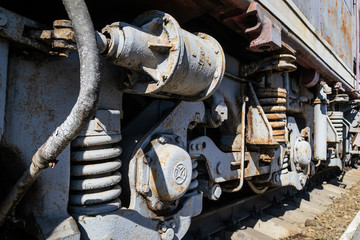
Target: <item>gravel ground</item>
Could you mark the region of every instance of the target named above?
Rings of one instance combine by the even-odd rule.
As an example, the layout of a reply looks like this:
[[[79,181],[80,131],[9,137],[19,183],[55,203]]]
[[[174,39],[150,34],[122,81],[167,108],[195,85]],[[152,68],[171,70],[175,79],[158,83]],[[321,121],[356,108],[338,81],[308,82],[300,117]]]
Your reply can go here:
[[[328,207],[327,211],[319,215],[313,220],[307,220],[301,234],[297,234],[293,236],[283,239],[286,240],[311,240],[315,239],[320,240],[335,240],[339,239],[360,209],[360,184],[357,184],[350,188],[346,194],[342,194],[342,197],[333,199],[333,203]]]

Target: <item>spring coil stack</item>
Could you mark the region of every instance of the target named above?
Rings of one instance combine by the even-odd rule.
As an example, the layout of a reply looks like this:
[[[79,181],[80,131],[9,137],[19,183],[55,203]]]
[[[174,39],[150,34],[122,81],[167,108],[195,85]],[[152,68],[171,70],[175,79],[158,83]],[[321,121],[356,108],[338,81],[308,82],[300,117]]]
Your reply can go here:
[[[194,189],[198,186],[198,179],[197,181],[198,171],[196,169],[198,165],[197,159],[192,159],[192,177],[190,185],[188,191],[190,191]]]
[[[192,175],[190,184],[186,194],[185,193],[185,197],[192,194],[191,193],[197,188],[199,184],[197,178],[199,173],[198,172],[196,168],[197,168],[198,164],[197,158],[192,158]]]
[[[337,133],[339,139],[337,140],[342,141],[343,139],[343,124],[344,126],[343,117],[343,112],[335,111],[328,111],[327,113],[329,118],[335,129]]]
[[[68,209],[72,214],[87,215],[95,215],[109,213],[121,207],[121,203],[119,197],[121,193],[121,187],[118,185],[121,179],[121,173],[118,171],[122,164],[120,159],[118,158],[121,153],[121,149],[118,145],[121,139],[121,133],[108,135],[103,132],[96,135],[90,135],[80,136],[74,139],[71,143],[71,171],[69,204]]]
[[[289,171],[289,156],[287,152],[284,156],[283,162],[282,169],[281,173],[283,174],[287,174]]]
[[[285,88],[260,88],[256,90],[259,101],[271,126],[273,130],[273,137],[279,144],[286,143],[286,109],[285,103],[286,105],[286,97],[287,93]]]

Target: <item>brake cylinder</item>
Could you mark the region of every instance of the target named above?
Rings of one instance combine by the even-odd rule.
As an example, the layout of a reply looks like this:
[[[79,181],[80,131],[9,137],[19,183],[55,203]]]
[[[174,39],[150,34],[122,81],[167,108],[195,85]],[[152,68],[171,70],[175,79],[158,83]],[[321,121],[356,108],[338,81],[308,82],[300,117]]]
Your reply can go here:
[[[123,90],[128,92],[140,94],[145,94],[158,97],[174,97],[186,100],[201,100],[210,96],[217,88],[220,84],[224,73],[225,65],[225,60],[223,51],[219,43],[212,37],[204,33],[199,33],[193,34],[181,29],[176,20],[168,14],[158,11],[149,11],[136,18],[132,25],[126,23],[118,22],[112,24],[105,27],[102,31],[107,40],[106,43],[107,47],[102,54],[110,61],[116,65],[124,67],[128,69],[128,80],[121,84]]]

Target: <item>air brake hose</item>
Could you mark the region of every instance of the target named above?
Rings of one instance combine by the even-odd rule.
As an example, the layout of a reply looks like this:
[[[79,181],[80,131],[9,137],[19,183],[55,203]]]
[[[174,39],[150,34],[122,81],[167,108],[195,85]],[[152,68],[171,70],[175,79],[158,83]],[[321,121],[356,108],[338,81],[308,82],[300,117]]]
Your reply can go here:
[[[34,155],[30,166],[18,181],[0,205],[0,226],[4,223],[7,217],[20,201],[26,192],[44,169],[50,165],[54,164],[56,158],[73,139],[78,135],[91,119],[94,115],[96,111],[99,97],[99,89],[101,76],[100,69],[100,59],[99,52],[96,41],[95,32],[87,7],[84,0],[62,0],[72,24],[75,34],[80,63],[80,90],[78,98],[66,120],[58,127],[41,147],[37,151]]]

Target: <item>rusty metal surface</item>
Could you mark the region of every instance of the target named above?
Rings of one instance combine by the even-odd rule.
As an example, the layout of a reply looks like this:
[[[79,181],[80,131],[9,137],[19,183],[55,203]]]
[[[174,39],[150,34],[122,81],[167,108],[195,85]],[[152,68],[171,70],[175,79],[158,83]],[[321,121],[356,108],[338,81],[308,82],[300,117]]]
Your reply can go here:
[[[79,90],[78,86],[74,85],[78,78],[78,62],[76,54],[68,58],[61,58],[49,56],[42,58],[17,51],[11,51],[9,55],[7,96],[14,96],[6,99],[6,117],[4,139],[10,146],[19,146],[18,151],[21,157],[21,164],[25,166],[29,165],[32,155],[51,133],[66,117],[75,101]],[[69,218],[67,207],[70,176],[70,150],[68,146],[58,158],[59,162],[55,168],[44,172],[35,183],[34,188],[29,191],[32,197],[27,199],[23,206],[27,209],[28,214],[33,214],[45,237],[49,236],[62,220]],[[101,91],[100,107],[116,109],[121,109],[121,92],[116,89],[117,82],[110,79],[111,72],[116,72],[115,68],[107,64],[103,64],[106,73],[105,83]],[[21,138],[18,137],[21,131]]]
[[[315,28],[295,4],[292,0],[275,1],[278,3],[276,4],[272,1],[260,0],[261,4],[276,16],[283,25],[282,32],[283,41],[288,42],[297,52],[297,56],[299,63],[308,68],[313,68],[312,64],[318,63],[317,68],[321,74],[327,76],[329,81],[341,81],[344,85],[345,90],[350,92],[355,85],[355,80],[352,66],[352,61],[354,54],[354,42],[344,46],[349,49],[349,51],[351,60],[347,63],[340,57],[341,53],[334,51],[335,47],[333,48],[319,33],[321,30]],[[341,27],[330,30],[341,38],[342,33]],[[328,24],[329,30],[331,25],[326,18],[324,24]],[[334,3],[341,13],[341,10],[340,2],[337,7]],[[344,11],[344,16],[349,16]],[[337,22],[341,25],[342,21]],[[345,11],[346,6],[342,9]],[[356,94],[352,94],[353,96],[357,96]]]
[[[309,1],[293,0],[302,12],[326,41],[334,49],[336,53],[345,63],[350,69],[353,69],[354,60],[355,42],[355,6],[353,6],[352,2],[347,0],[315,0]]]
[[[273,71],[271,70],[282,72],[291,72],[296,70],[297,68],[295,64],[296,58],[294,55],[290,54],[278,54],[280,55],[276,55],[262,59],[259,60],[259,61],[241,65],[240,72],[240,76],[245,77],[253,77],[260,74],[264,74],[266,72]]]

